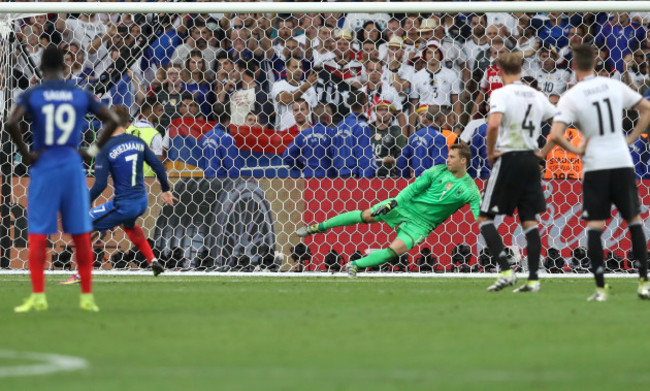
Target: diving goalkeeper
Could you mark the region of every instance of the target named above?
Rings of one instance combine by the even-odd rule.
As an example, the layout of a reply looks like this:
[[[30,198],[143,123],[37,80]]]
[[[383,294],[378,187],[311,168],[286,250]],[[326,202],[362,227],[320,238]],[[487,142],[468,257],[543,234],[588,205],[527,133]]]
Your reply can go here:
[[[388,248],[376,251],[361,259],[346,264],[346,270],[350,278],[356,277],[358,269],[377,266],[389,261],[407,252],[421,242],[439,225],[464,205],[469,204],[475,219],[479,215],[480,193],[473,179],[467,174],[466,169],[471,157],[469,146],[462,144],[451,145],[446,165],[438,165],[427,170],[411,184],[401,191],[396,197],[383,201],[364,211],[351,211],[336,216],[322,223],[300,228],[295,233],[302,238],[317,233],[323,233],[332,228],[363,223],[385,222],[393,228],[397,227],[397,237]]]

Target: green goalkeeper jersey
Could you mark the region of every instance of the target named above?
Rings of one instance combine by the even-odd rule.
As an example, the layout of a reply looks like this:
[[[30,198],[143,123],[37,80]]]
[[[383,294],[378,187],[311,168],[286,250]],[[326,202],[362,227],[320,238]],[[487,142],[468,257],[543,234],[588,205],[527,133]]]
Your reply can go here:
[[[447,165],[438,165],[427,170],[412,183],[401,191],[395,198],[402,213],[412,220],[427,224],[433,229],[443,222],[464,205],[469,204],[475,219],[478,217],[480,205],[480,192],[473,179],[467,174],[461,178],[457,178],[448,170]]]

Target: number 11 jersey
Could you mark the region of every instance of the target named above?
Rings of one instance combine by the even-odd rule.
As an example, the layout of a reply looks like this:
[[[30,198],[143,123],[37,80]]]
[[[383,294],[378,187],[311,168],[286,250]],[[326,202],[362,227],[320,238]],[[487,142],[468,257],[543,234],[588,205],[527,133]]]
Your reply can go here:
[[[623,109],[628,109],[633,107],[642,99],[641,95],[631,89],[622,82],[604,77],[589,76],[581,81],[572,88],[563,94],[558,103],[557,110],[554,121],[575,125],[585,138],[589,139],[583,160],[583,172],[628,167],[634,167],[630,153],[622,127],[623,115]]]

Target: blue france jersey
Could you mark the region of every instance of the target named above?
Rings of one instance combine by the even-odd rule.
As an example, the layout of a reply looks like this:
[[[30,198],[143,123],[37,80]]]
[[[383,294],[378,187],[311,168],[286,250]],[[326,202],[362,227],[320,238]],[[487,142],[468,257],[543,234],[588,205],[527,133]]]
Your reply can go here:
[[[107,184],[107,179],[109,172],[113,179],[114,195],[115,200],[126,199],[137,199],[147,194],[144,183],[143,162],[149,164],[156,174],[161,184],[162,192],[170,189],[164,167],[158,158],[142,139],[128,134],[122,134],[112,137],[97,156],[95,168],[95,182],[90,191],[91,204],[99,196]]]
[[[44,81],[44,82],[25,91],[18,99],[16,104],[24,108],[31,123],[33,146],[34,152],[44,152],[50,150],[69,151],[69,148],[78,149],[87,123],[84,119],[85,114],[89,112],[95,114],[104,106],[89,93],[66,81],[60,80]]]

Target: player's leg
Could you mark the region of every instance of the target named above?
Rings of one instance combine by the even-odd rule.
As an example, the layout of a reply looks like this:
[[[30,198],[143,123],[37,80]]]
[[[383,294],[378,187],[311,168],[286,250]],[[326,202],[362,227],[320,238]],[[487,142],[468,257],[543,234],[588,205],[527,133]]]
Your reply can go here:
[[[489,287],[487,291],[497,291],[516,283],[516,275],[511,269],[508,261],[508,257],[504,249],[503,241],[496,228],[494,221],[495,215],[506,214],[511,215],[514,211],[519,197],[520,181],[517,170],[519,163],[515,160],[516,156],[512,152],[503,155],[496,161],[488,179],[480,207],[480,215],[477,221],[482,235],[491,254],[497,261],[500,268],[500,272],[496,282]]]
[[[66,172],[61,175],[65,180],[68,190],[66,196],[62,198],[61,211],[62,224],[64,232],[68,233],[72,236],[75,246],[76,259],[80,278],[81,289],[80,304],[80,309],[95,312],[99,310],[95,304],[92,292],[92,271],[94,254],[92,250],[90,235],[92,228],[91,218],[88,212],[90,205],[88,191],[85,178],[85,173],[79,167],[71,166],[65,170]]]
[[[80,279],[81,289],[80,307],[84,310],[95,312],[99,311],[99,310],[94,301],[94,297],[92,291],[92,278],[93,256],[92,243],[91,245],[90,233],[86,233],[73,235],[72,236],[75,246],[76,257]]]
[[[537,292],[541,289],[538,274],[541,250],[542,245],[538,227],[537,214],[542,213],[546,210],[546,203],[541,184],[541,177],[539,167],[539,161],[535,156],[531,156],[526,162],[527,163],[526,170],[527,174],[521,176],[523,180],[527,182],[524,186],[520,200],[517,207],[518,213],[527,241],[527,254],[529,273],[528,279],[525,284],[514,290],[514,292]]]
[[[304,237],[317,233],[323,233],[332,228],[355,225],[362,223],[370,224],[379,221],[371,216],[372,209],[367,209],[365,210],[357,210],[345,212],[320,223],[309,226],[299,228],[296,232],[297,236]]]
[[[638,270],[639,272],[639,285],[637,291],[639,298],[644,299],[650,299],[650,284],[648,281],[648,257],[647,246],[648,242],[643,229],[643,222],[639,214],[637,216],[627,221],[630,238],[632,245],[632,251],[635,259],[639,264]]]
[[[637,293],[640,299],[650,299],[650,284],[647,277],[648,265],[647,239],[644,232],[643,226],[643,222],[640,215],[641,210],[635,174],[631,168],[615,169],[615,175],[619,180],[617,188],[612,190],[612,198],[622,218],[626,220],[628,227],[634,258],[639,264],[638,270],[640,279]]]
[[[30,297],[25,300],[23,304],[14,308],[14,311],[20,313],[29,311],[33,309],[37,311],[42,311],[48,308],[46,297],[44,291],[44,263],[46,256],[47,236],[43,234],[29,234],[28,239],[29,254],[28,258],[31,282],[32,282],[32,293]]]
[[[385,249],[374,251],[367,256],[355,261],[346,264],[346,270],[350,278],[356,277],[359,268],[375,267],[385,263],[409,251],[414,247],[425,239],[431,232],[428,228],[409,222],[405,222],[397,228],[398,233],[397,238]]]
[[[495,282],[486,289],[489,291],[498,291],[508,286],[514,285],[517,280],[516,274],[514,272],[510,267],[508,260],[508,256],[504,249],[503,241],[497,230],[492,217],[485,215],[481,215],[478,220],[480,231],[485,240],[490,253],[496,258],[500,268],[500,272]]]
[[[39,311],[48,309],[47,302],[44,290],[44,265],[47,253],[47,235],[58,232],[57,219],[60,203],[60,198],[64,190],[51,180],[54,174],[38,167],[32,167],[28,195],[28,247],[29,251],[28,260],[32,285],[32,294],[23,304],[14,308],[15,312],[27,312],[33,309]]]
[[[539,280],[538,273],[541,249],[541,239],[539,233],[537,220],[528,220],[521,223],[527,240],[527,252],[529,275],[527,282],[518,288],[513,291],[515,292],[538,292],[541,288]]]
[[[604,263],[603,248],[601,236],[604,229],[606,220],[611,216],[610,189],[611,179],[611,170],[599,170],[585,173],[583,181],[583,209],[582,218],[587,220],[587,255],[591,263],[591,267],[596,284],[596,292],[587,299],[589,301],[607,301],[607,287],[605,283],[604,272]]]
[[[131,241],[145,257],[147,262],[151,267],[155,277],[164,272],[164,268],[160,262],[156,258],[142,229],[133,222],[132,224],[124,224],[124,230]]]
[[[102,232],[121,224],[121,221],[117,215],[117,209],[112,200],[108,202],[97,206],[93,208],[88,212],[88,216],[90,217],[93,230]],[[78,284],[82,281],[79,272],[75,273],[67,280],[60,282],[63,285],[69,285]]]
[[[130,240],[145,257],[146,261],[152,268],[155,277],[164,272],[164,268],[155,257],[147,239],[144,233],[140,227],[136,225],[137,219],[147,210],[149,197],[145,196],[138,200],[132,200],[128,202],[119,201],[119,205],[116,206],[116,213],[109,220],[119,221]]]
[[[605,301],[607,298],[607,287],[605,283],[604,272],[604,261],[602,241],[601,236],[605,226],[605,220],[590,220],[587,225],[587,255],[591,263],[591,268],[594,275],[596,286],[596,292],[587,299],[590,301]]]

